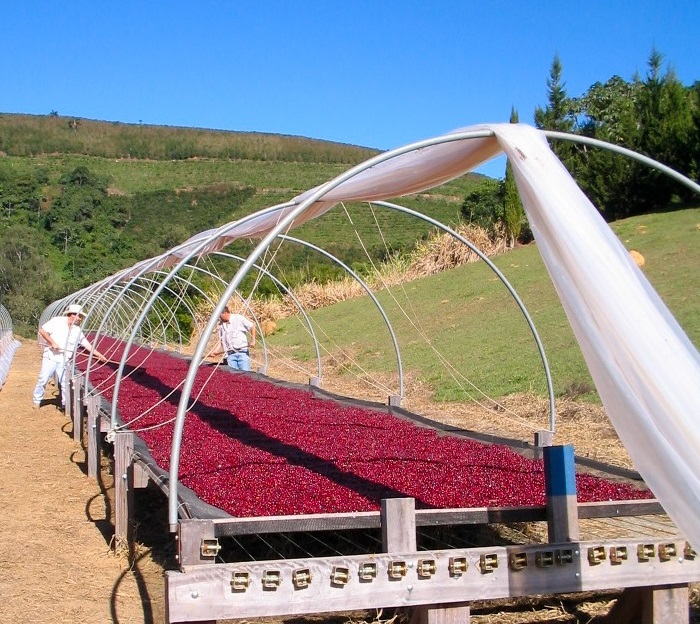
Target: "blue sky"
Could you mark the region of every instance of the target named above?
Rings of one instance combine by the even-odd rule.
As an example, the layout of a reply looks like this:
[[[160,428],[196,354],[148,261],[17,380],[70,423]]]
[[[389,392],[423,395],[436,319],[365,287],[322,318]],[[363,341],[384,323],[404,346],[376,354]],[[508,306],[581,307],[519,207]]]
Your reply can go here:
[[[386,150],[472,124],[507,121],[514,106],[522,122],[532,123],[535,106],[546,104],[546,81],[555,52],[562,61],[567,93],[580,96],[593,83],[618,75],[629,80],[636,71],[644,74],[650,51],[656,46],[686,86],[700,79],[700,4],[697,0],[653,1],[526,2],[447,0],[271,0],[185,1],[123,0],[119,2],[24,0],[3,6],[0,112],[47,114],[54,110],[63,115],[121,122],[291,134],[365,146]],[[498,160],[481,168],[488,175],[503,176],[503,162]]]

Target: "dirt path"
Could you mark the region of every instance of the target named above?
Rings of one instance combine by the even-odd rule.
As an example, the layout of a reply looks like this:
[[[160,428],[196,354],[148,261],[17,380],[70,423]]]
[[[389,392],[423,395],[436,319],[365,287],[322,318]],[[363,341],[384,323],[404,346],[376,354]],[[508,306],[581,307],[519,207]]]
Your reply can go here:
[[[72,440],[72,423],[56,406],[56,389],[50,385],[40,410],[32,409],[31,394],[39,371],[40,351],[36,342],[25,340],[15,354],[8,378],[0,391],[0,531],[0,621],[10,623],[77,623],[86,624],[163,622],[162,571],[146,557],[131,571],[126,558],[115,556],[110,548],[113,526],[107,514],[111,508],[108,495],[111,485],[88,479],[84,472],[84,456],[81,446]]]

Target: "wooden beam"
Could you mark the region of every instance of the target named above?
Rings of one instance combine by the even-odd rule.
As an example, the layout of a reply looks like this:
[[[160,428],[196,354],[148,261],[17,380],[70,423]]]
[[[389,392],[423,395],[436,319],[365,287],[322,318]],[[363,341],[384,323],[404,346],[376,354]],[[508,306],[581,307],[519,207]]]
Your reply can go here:
[[[87,453],[86,460],[88,477],[95,479],[100,475],[101,463],[101,433],[98,426],[99,414],[99,405],[100,399],[99,395],[90,394],[87,398]]]
[[[114,473],[115,503],[115,549],[126,548],[131,549],[133,544],[134,526],[133,512],[134,508],[134,474],[132,458],[134,443],[134,432],[122,430],[116,432],[114,443],[114,460],[115,464]]]
[[[167,602],[173,621],[223,620],[233,618],[267,617],[380,608],[461,605],[474,600],[490,600],[544,594],[560,594],[640,587],[654,589],[651,606],[657,614],[665,603],[674,607],[684,599],[680,593],[665,593],[654,586],[671,586],[672,591],[700,578],[700,558],[685,558],[683,539],[674,543],[646,538],[644,542],[628,539],[605,541],[410,552],[379,553],[364,555],[194,566],[185,573],[169,571]],[[301,584],[295,581],[301,575],[310,581]],[[672,549],[676,556],[666,557]]]

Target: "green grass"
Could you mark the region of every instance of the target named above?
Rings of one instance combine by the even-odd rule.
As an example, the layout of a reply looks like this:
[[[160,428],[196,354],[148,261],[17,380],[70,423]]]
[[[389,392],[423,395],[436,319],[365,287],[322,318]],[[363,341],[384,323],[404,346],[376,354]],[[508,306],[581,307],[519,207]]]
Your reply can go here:
[[[467,385],[462,376],[493,398],[520,391],[531,391],[545,396],[546,386],[542,364],[532,336],[523,316],[502,284],[483,263],[476,263],[409,283],[378,295],[392,323],[399,341],[405,371],[414,371],[431,385],[437,400],[464,400]],[[626,246],[643,254],[647,262],[643,270],[695,345],[700,342],[700,208],[631,218],[612,225]],[[556,395],[566,394],[573,388],[593,387],[581,353],[536,247],[532,244],[512,251],[496,259],[496,264],[516,290],[531,315],[544,346],[551,370]],[[386,327],[369,298],[362,297],[313,312],[312,317],[322,330],[318,334],[329,351],[346,350],[366,370],[379,372],[396,371],[396,361]],[[310,342],[297,320],[287,319],[279,322],[280,331],[269,339],[273,345],[295,347],[295,353],[306,359],[314,357]],[[457,382],[445,368],[435,352],[420,336],[424,332],[431,346],[459,371]],[[411,322],[399,311],[399,304],[407,311]],[[584,398],[595,399],[595,393],[588,393]]]

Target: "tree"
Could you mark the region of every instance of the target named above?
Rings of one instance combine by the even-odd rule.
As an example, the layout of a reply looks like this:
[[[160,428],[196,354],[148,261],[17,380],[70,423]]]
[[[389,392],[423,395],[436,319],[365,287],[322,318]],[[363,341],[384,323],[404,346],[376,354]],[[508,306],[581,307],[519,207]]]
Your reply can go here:
[[[694,146],[691,142],[697,134],[692,108],[692,93],[681,84],[671,67],[662,74],[663,55],[653,48],[648,61],[648,71],[637,101],[640,122],[639,151],[681,172],[689,172],[693,166],[693,154]],[[645,211],[662,209],[666,208],[675,192],[681,194],[690,193],[684,188],[679,188],[675,182],[666,176],[648,168],[636,167],[633,180],[638,191],[636,199]]]
[[[565,84],[562,80],[563,70],[563,66],[557,53],[555,55],[550,68],[550,74],[547,80],[548,94],[548,104],[546,108],[536,107],[535,114],[535,124],[539,128],[565,132],[571,132],[574,126],[570,113],[570,103],[565,88]]]
[[[569,98],[565,89],[565,83],[562,79],[563,73],[563,67],[558,54],[555,54],[547,81],[547,105],[544,109],[538,106],[535,111],[534,118],[536,127],[543,129],[569,133],[573,132],[576,128],[576,117],[574,109],[574,102]],[[563,163],[570,167],[575,147],[569,142],[557,141],[551,147]]]
[[[495,235],[499,223],[503,222],[504,199],[504,184],[498,180],[488,179],[479,183],[465,198],[461,208],[461,212],[464,219],[487,230]]]
[[[24,225],[11,225],[0,236],[0,288],[4,304],[10,312],[16,324],[35,327],[41,313],[48,303],[57,298],[62,286],[60,278],[45,254],[47,243],[45,236],[40,231]]]
[[[513,247],[516,241],[520,240],[526,229],[529,235],[529,228],[527,228],[527,220],[523,206],[519,195],[510,161],[507,160],[503,191],[503,199],[504,203],[503,214],[503,220],[506,232],[508,246]],[[511,112],[510,123],[518,123],[519,119],[517,111],[513,106]]]
[[[568,98],[565,93],[560,60],[555,56],[548,81],[548,106],[535,111],[536,124],[541,128],[574,132],[626,147],[651,157],[687,175],[698,175],[700,132],[700,91],[695,87],[690,90],[681,84],[672,69],[663,72],[663,55],[652,49],[648,62],[648,70],[644,79],[636,76],[629,82],[616,75],[604,82],[596,82],[579,98]],[[552,148],[607,220],[668,208],[676,196],[685,199],[691,192],[666,176],[640,163],[608,151],[560,142]]]

